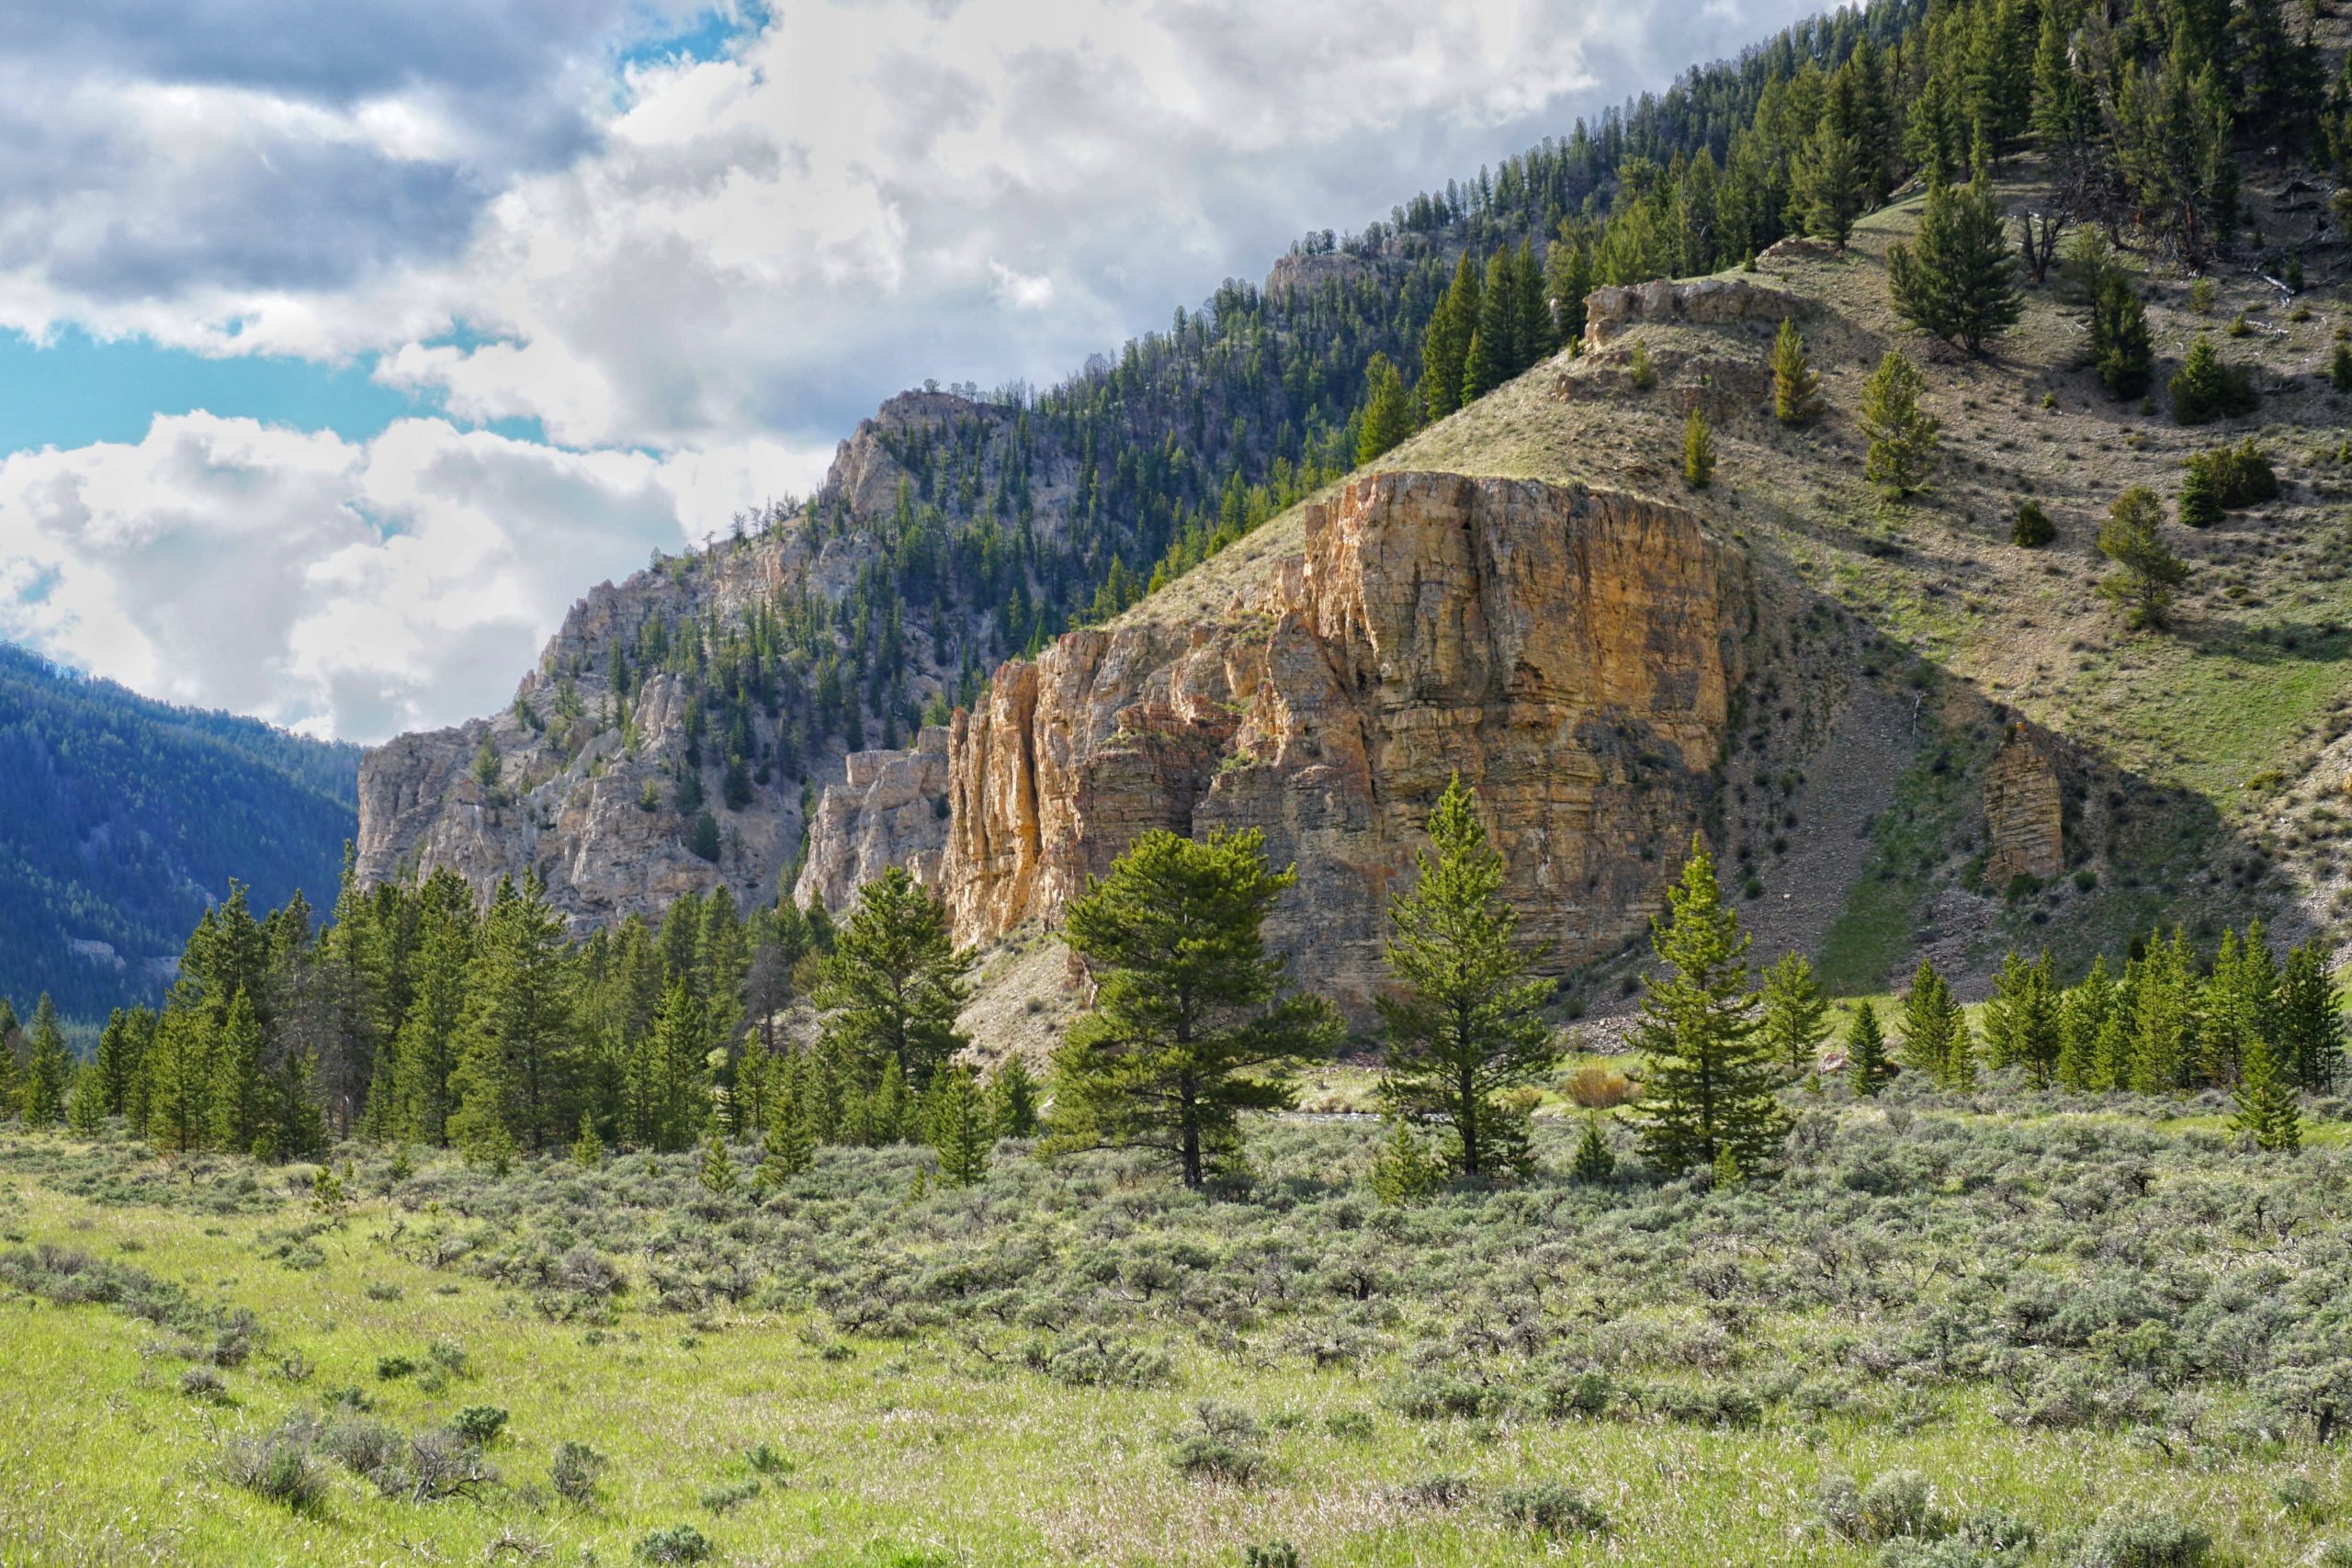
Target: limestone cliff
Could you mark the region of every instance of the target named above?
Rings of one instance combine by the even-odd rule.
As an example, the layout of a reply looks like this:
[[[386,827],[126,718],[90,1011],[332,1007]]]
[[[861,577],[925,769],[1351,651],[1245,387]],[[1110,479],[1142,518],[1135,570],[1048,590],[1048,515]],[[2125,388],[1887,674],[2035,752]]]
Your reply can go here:
[[[2064,799],[2060,779],[2046,756],[2020,727],[2013,728],[1987,768],[1984,790],[1986,835],[1990,850],[1984,877],[1988,887],[2002,889],[2018,875],[2047,881],[2064,868]]]
[[[1214,624],[1172,622],[1144,612],[1063,637],[1035,662],[1006,665],[976,711],[956,716],[948,761],[951,819],[936,879],[964,942],[988,941],[1029,919],[1050,920],[1143,829],[1262,829],[1272,855],[1300,869],[1271,931],[1306,977],[1361,1011],[1374,992],[1387,900],[1408,878],[1427,811],[1455,769],[1475,787],[1509,868],[1508,894],[1551,968],[1562,968],[1643,929],[1698,821],[1721,749],[1749,611],[1743,559],[1680,510],[1614,493],[1430,472],[1359,478],[1306,518],[1304,554],[1272,560]]]
[[[926,884],[936,880],[939,855],[946,839],[948,729],[928,726],[910,750],[865,750],[845,757],[843,781],[826,787],[809,823],[808,856],[792,893],[797,903],[820,899],[831,910],[851,904],[858,887],[890,865],[904,865]]]

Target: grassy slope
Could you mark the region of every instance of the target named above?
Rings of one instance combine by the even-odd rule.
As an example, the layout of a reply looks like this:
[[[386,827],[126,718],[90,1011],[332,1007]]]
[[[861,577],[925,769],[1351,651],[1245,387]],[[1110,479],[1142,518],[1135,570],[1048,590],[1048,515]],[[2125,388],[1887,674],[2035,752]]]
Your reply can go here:
[[[2024,320],[1981,361],[1902,329],[1888,302],[1883,256],[1917,223],[1917,197],[1864,220],[1849,253],[1774,259],[1749,280],[1797,293],[1831,412],[1814,428],[1791,432],[1772,422],[1754,389],[1770,344],[1770,325],[1639,325],[1586,358],[1556,360],[1409,440],[1379,464],[1585,483],[1690,506],[1750,547],[1765,611],[1750,667],[1779,696],[1752,702],[1724,778],[1731,806],[1717,841],[1773,897],[1808,886],[1822,858],[1774,819],[1771,779],[1835,777],[1849,760],[1819,740],[1828,717],[1861,686],[1917,713],[1916,766],[1869,766],[1883,795],[1870,863],[1819,915],[1762,942],[1820,953],[1841,988],[1871,991],[1911,967],[1934,924],[1972,933],[1934,950],[1978,987],[2001,947],[2050,943],[2072,970],[2161,917],[2211,936],[2258,911],[2296,937],[2316,929],[2342,942],[2352,895],[2335,854],[2337,784],[2352,757],[2352,534],[2338,500],[2352,491],[2352,469],[2336,458],[2352,404],[2328,389],[2325,370],[2336,324],[2352,321],[2336,291],[2313,283],[2300,322],[2250,267],[2216,274],[2217,302],[2200,317],[2177,270],[2139,257],[2159,358],[2157,411],[2109,400],[2081,359],[2085,311],[2030,288]],[[2252,434],[2273,455],[2287,494],[2204,532],[2167,530],[2195,572],[2172,634],[2127,634],[2096,589],[2105,569],[2092,544],[2108,503],[2135,482],[2172,496],[2186,455]],[[2070,784],[2070,863],[2089,874],[2012,905],[1974,883],[1982,836],[1978,785],[2004,724],[2020,716],[2057,736]],[[1894,507],[1862,479],[1861,384],[1887,347],[1902,347],[1927,373],[1945,457],[1933,493]],[[2229,359],[2256,367],[2268,395],[2252,418],[2182,430],[2164,412],[2161,384],[2205,329]],[[1294,512],[1128,614],[1186,620],[1222,614],[1304,538]],[[1679,451],[1688,399],[1710,399],[1720,460],[1713,490],[1694,496],[1679,483]],[[2028,496],[2054,516],[2061,538],[2040,552],[2008,543],[2010,517]],[[1660,370],[1655,389],[1633,386],[1626,357],[1638,342]],[[1774,733],[1772,709],[1794,702],[1799,733]],[[2004,187],[2016,205],[2031,202],[2030,183]],[[2223,330],[2243,310],[2252,325],[2242,337]]]
[[[1363,1318],[1390,1349],[1353,1367],[1312,1371],[1302,1337],[1340,1332],[1268,1300],[1238,1338],[1113,1289],[1098,1319],[1115,1336],[1148,1333],[1175,1359],[1171,1386],[1116,1391],[1072,1387],[1021,1365],[1035,1333],[979,1317],[910,1339],[844,1337],[802,1301],[767,1299],[654,1311],[646,1256],[618,1259],[641,1285],[598,1329],[542,1320],[524,1292],[419,1262],[424,1238],[467,1228],[464,1213],[494,1210],[501,1241],[562,1224],[557,1213],[426,1170],[401,1203],[370,1196],[341,1224],[315,1227],[301,1199],[217,1166],[162,1206],[153,1169],[122,1150],[0,1140],[0,1226],[8,1241],[51,1242],[114,1257],[261,1316],[266,1339],[216,1404],[183,1395],[166,1335],[98,1306],[61,1307],[0,1291],[0,1332],[14,1375],[0,1383],[0,1559],[13,1562],[332,1563],[481,1561],[502,1543],[559,1562],[621,1562],[647,1530],[691,1520],[735,1563],[1233,1563],[1244,1543],[1287,1536],[1313,1564],[1505,1564],[1540,1553],[1568,1562],[1867,1563],[1874,1552],[1825,1533],[1811,1499],[1826,1472],[1921,1469],[1947,1508],[1997,1506],[2058,1533],[2122,1499],[2156,1499],[2196,1517],[2255,1563],[2299,1561],[2320,1526],[2279,1511],[2271,1492],[2295,1475],[2340,1498],[2351,1479],[2343,1450],[2230,1438],[2231,1403],[2215,1405],[2200,1461],[2120,1431],[2028,1429],[1993,1383],[1860,1380],[1841,1413],[1774,1405],[1756,1427],[1641,1419],[1412,1419],[1385,1404],[1413,1335],[1447,1333],[1448,1308],[1397,1296],[1404,1315]],[[1935,1240],[1881,1228],[1883,1304],[1782,1312],[1745,1292],[1719,1312],[1682,1281],[1670,1247],[1655,1289],[1629,1299],[1566,1267],[1555,1284],[1575,1345],[1655,1341],[1663,1376],[1689,1380],[1691,1351],[1732,1327],[1736,1346],[1697,1381],[1756,1384],[1789,1368],[1850,1386],[1853,1366],[1891,1352],[1879,1319],[1939,1274],[1935,1249],[2002,1214],[1996,1184],[1933,1197],[1838,1198],[1806,1237],[1758,1222],[1743,1199],[1675,1198],[1663,1207],[1702,1259],[1733,1235],[1756,1291],[1785,1263],[1805,1267],[1826,1222],[1867,1237],[1874,1214],[1935,1213]],[[320,1512],[298,1517],[229,1485],[217,1462],[227,1442],[322,1404],[336,1387],[364,1389],[380,1418],[412,1429],[485,1402],[512,1412],[492,1457],[507,1480],[478,1502],[390,1502],[340,1471]],[[911,1269],[973,1230],[1010,1238],[1041,1201],[1080,1246],[1080,1233],[1190,1237],[1219,1279],[1247,1281],[1263,1246],[1296,1247],[1273,1208],[1170,1204],[1106,1170],[1054,1176],[1023,1165],[970,1200],[944,1195],[897,1205],[876,1237]],[[1185,1479],[1168,1463],[1169,1439],[1204,1398],[1241,1405],[1266,1427],[1267,1479],[1248,1487]],[[1556,1480],[1608,1509],[1609,1533],[1542,1542],[1495,1513],[1506,1487]],[[1313,1170],[1351,1181],[1364,1146],[1355,1128],[1298,1129],[1272,1139],[1271,1168],[1295,1200],[1320,1201]],[[1448,1265],[1480,1279],[1548,1237],[1514,1223],[1510,1196],[1432,1217],[1481,1247]],[[550,1499],[544,1483],[554,1445],[585,1439],[614,1461],[599,1503],[585,1510]],[[471,1370],[439,1390],[374,1375],[379,1358],[459,1341]],[[800,1190],[815,1203],[844,1179],[906,1180],[912,1156],[835,1154]],[[700,1500],[712,1488],[753,1478],[743,1453],[763,1442],[790,1462],[751,1500],[718,1515]],[[2237,1224],[2166,1244],[2213,1268],[2268,1245]],[[1442,1474],[1463,1478],[1469,1499],[1451,1507],[1411,1505],[1396,1489]],[[1544,1185],[1563,1219],[1633,1201]],[[2205,1152],[2175,1202],[2233,1179]],[[617,1164],[593,1179],[617,1200],[646,1186]],[[684,1157],[660,1162],[670,1192],[690,1191]],[[1883,1139],[1875,1112],[1852,1111],[1849,1132]],[[2079,1117],[2090,1162],[2105,1122]],[[648,1252],[675,1212],[647,1214]]]

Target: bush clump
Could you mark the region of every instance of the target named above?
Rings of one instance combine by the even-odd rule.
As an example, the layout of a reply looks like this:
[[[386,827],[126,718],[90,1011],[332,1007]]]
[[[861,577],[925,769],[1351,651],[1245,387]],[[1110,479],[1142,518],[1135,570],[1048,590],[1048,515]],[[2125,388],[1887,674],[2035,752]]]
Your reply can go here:
[[[282,1431],[265,1438],[242,1439],[231,1444],[223,1460],[223,1471],[232,1483],[297,1513],[313,1513],[322,1505],[327,1489],[327,1475],[312,1458],[308,1444],[295,1432]]]
[[[659,1564],[692,1564],[707,1561],[712,1550],[708,1540],[691,1525],[680,1524],[650,1533],[639,1540],[633,1548],[633,1555],[639,1562]]]
[[[2093,1526],[2072,1561],[2072,1568],[2201,1568],[2211,1559],[2211,1535],[2199,1526],[2167,1511],[2120,1506],[2105,1512]]]
[[[1497,1506],[1503,1519],[1542,1534],[1597,1533],[1606,1529],[1608,1517],[1601,1507],[1556,1482],[1543,1482],[1525,1486],[1508,1488],[1498,1495]]]
[[[596,1450],[587,1445],[572,1440],[559,1442],[550,1464],[550,1483],[558,1495],[575,1505],[584,1506],[594,1502],[597,1483],[608,1468],[608,1461]]]
[[[2057,536],[2055,525],[2037,502],[2028,498],[2019,504],[2012,529],[2012,541],[2018,547],[2039,548],[2054,542]]]

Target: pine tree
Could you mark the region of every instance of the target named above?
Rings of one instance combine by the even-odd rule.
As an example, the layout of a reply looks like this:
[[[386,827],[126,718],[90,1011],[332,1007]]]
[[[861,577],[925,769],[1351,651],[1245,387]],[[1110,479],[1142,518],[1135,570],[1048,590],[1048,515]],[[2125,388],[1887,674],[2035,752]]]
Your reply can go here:
[[[602,1165],[605,1156],[605,1145],[591,1114],[583,1112],[581,1118],[578,1134],[571,1147],[570,1156],[575,1168],[585,1170],[596,1168]]]
[[[1374,1151],[1367,1181],[1375,1197],[1385,1205],[1398,1206],[1418,1201],[1442,1188],[1452,1171],[1448,1162],[1429,1148],[1409,1118],[1393,1111],[1384,1119],[1386,1134]]]
[[[209,1100],[210,1117],[209,1144],[217,1149],[238,1153],[255,1151],[256,1139],[263,1134],[262,1035],[250,995],[241,989],[232,1000],[211,1053],[213,1082]]]
[[[1023,1058],[1017,1052],[1010,1055],[992,1077],[989,1088],[990,1116],[994,1135],[999,1138],[1025,1139],[1036,1136],[1039,1127],[1039,1089]]]
[[[1873,179],[1860,141],[1851,134],[1841,133],[1826,120],[1801,147],[1793,175],[1795,206],[1802,213],[1805,232],[1845,248],[1855,220],[1862,213]]]
[[[127,1115],[133,1084],[142,1072],[141,1055],[144,1043],[140,1016],[145,1010],[126,1010],[119,1009],[112,1010],[91,1065],[92,1091],[104,1117]]]
[[[1367,395],[1360,424],[1356,460],[1359,466],[1369,466],[1412,433],[1413,422],[1408,396],[1396,368],[1385,354],[1374,352],[1367,367]]]
[[[1947,1088],[1965,1087],[1974,1080],[1973,1048],[1963,1011],[1931,961],[1923,957],[1901,1009],[1904,1062]]]
[[[2338,393],[2352,392],[2352,341],[2339,340],[2333,346],[2329,375],[2331,387]]]
[[[1766,972],[1762,994],[1762,1034],[1774,1057],[1783,1060],[1792,1073],[1803,1072],[1814,1065],[1820,1043],[1829,1036],[1828,1002],[1808,959],[1792,952],[1784,955]]]
[[[1899,501],[1924,490],[1935,465],[1939,445],[1940,422],[1919,407],[1925,382],[1915,367],[1899,351],[1890,350],[1865,385],[1860,426],[1869,442],[1864,476],[1893,499]]]
[[[2231,1124],[2264,1153],[2294,1153],[2300,1148],[2300,1115],[2298,1093],[2290,1077],[2276,1066],[2268,1043],[2257,1037],[2247,1043],[2233,1097],[2235,1110]]]
[[[2145,486],[2132,486],[2118,497],[2098,536],[2098,547],[2117,568],[2099,583],[2099,591],[2123,610],[2127,626],[2134,629],[2162,627],[2167,624],[2175,590],[2188,580],[2188,567],[2164,544],[2160,532],[2164,509],[2160,497]]]
[[[1757,1029],[1746,957],[1748,940],[1717,886],[1711,857],[1695,836],[1680,879],[1668,892],[1668,914],[1653,924],[1652,947],[1666,973],[1645,976],[1647,991],[1635,1040],[1646,1061],[1639,1124],[1644,1153],[1657,1168],[1678,1174],[1729,1155],[1744,1171],[1761,1170],[1776,1152],[1787,1122],[1772,1090],[1776,1069]]]
[[[2060,1004],[2061,1045],[2055,1071],[2058,1083],[2073,1090],[2086,1091],[2113,1088],[2111,1079],[2103,1081],[2099,1043],[2118,1003],[2104,955],[2099,955],[2081,983],[2066,991]]]
[[[969,1067],[951,1065],[936,1074],[924,1108],[927,1139],[937,1155],[942,1178],[955,1187],[967,1187],[985,1178],[995,1142],[987,1106],[976,1075]]]
[[[2222,363],[2209,335],[2200,333],[2185,357],[2182,366],[2166,385],[2176,423],[2188,427],[2251,412],[2258,401],[2250,375],[2244,367]]]
[[[1528,977],[1532,956],[1518,943],[1518,913],[1502,896],[1506,869],[1475,813],[1471,793],[1455,773],[1426,824],[1435,855],[1417,854],[1418,877],[1410,892],[1392,903],[1385,959],[1397,990],[1377,999],[1388,1037],[1384,1096],[1401,1115],[1441,1118],[1453,1131],[1452,1156],[1464,1176],[1478,1180],[1525,1163],[1525,1128],[1499,1101],[1505,1092],[1540,1078],[1558,1058],[1541,1009],[1555,988],[1549,980]]]
[[[1803,425],[1818,417],[1824,409],[1819,376],[1811,368],[1805,344],[1792,318],[1783,318],[1770,361],[1774,381],[1774,415],[1781,423],[1792,426]]]
[[[704,1142],[697,1168],[697,1179],[700,1186],[714,1197],[724,1199],[734,1192],[738,1184],[738,1176],[720,1129],[713,1125]]]
[[[969,993],[967,978],[975,959],[954,946],[944,907],[902,868],[894,866],[862,888],[855,910],[839,933],[833,952],[822,962],[814,999],[823,1013],[820,1039],[857,1065],[871,1085],[888,1062],[895,1063],[910,1088],[926,1086],[933,1070],[969,1043],[956,1023]]]
[[[1873,1099],[1895,1077],[1895,1068],[1887,1057],[1883,1037],[1873,1005],[1866,999],[1859,1004],[1847,1038],[1848,1071],[1856,1095]]]
[[[2314,1093],[2333,1093],[2339,1077],[2344,1050],[2343,1017],[2335,1003],[2326,953],[2317,938],[2291,950],[2279,981],[2277,1002],[2277,1034],[2279,1066],[2298,1087]]]
[[[20,1091],[21,1114],[26,1127],[46,1129],[54,1126],[64,1115],[73,1064],[50,994],[43,992],[38,1000],[28,1039],[28,1054]]]
[[[1482,329],[1473,329],[1464,355],[1461,396],[1462,407],[1474,402],[1498,385],[1504,378],[1498,367],[1498,355],[1484,336]]]
[[[1981,355],[1987,339],[2015,324],[2022,310],[2022,299],[1997,198],[1983,172],[1960,191],[1940,183],[1931,184],[1914,244],[1895,243],[1888,253],[1890,284],[1897,313],[1915,326]]]
[[[1334,1009],[1319,997],[1283,994],[1283,964],[1264,953],[1261,922],[1295,872],[1270,870],[1257,830],[1216,835],[1203,843],[1157,829],[1144,832],[1066,913],[1065,938],[1099,976],[1093,1009],[1074,1024],[1056,1058],[1057,1089],[1054,1147],[1128,1146],[1159,1150],[1173,1158],[1187,1187],[1203,1186],[1214,1164],[1238,1147],[1240,1111],[1286,1109],[1295,1101],[1290,1074],[1298,1065],[1329,1054],[1342,1032]]]
[[[460,1100],[447,1129],[452,1139],[477,1151],[495,1151],[501,1140],[491,1134],[493,1122],[503,1132],[505,1146],[540,1148],[571,1124],[571,1081],[574,1062],[576,964],[560,917],[546,901],[544,887],[534,874],[521,887],[503,878],[484,922],[480,951],[470,968],[464,1034],[451,1080]]]
[[[165,1010],[158,1024],[155,1042],[148,1055],[148,1138],[164,1154],[182,1154],[204,1147],[209,1127],[209,1095],[210,1084],[209,1032],[194,1011],[174,1007]]]
[[[2177,503],[2177,519],[2183,526],[2204,528],[2222,521],[2224,512],[2215,475],[2211,466],[2192,462],[2186,469]]]
[[[2096,284],[2090,326],[2090,346],[2094,367],[2110,396],[2119,400],[2138,397],[2146,392],[2154,374],[2154,348],[2143,303],[2122,269],[2110,265],[2100,268]]]
[[[12,1005],[5,997],[0,997],[0,1121],[5,1121],[21,1111],[21,1088],[17,1052],[21,1035],[20,1023]]]
[[[86,1065],[74,1074],[67,1098],[66,1122],[68,1129],[78,1137],[95,1137],[103,1127],[107,1116],[103,1085],[95,1066]]]
[[[1692,490],[1703,490],[1711,485],[1716,459],[1709,423],[1702,410],[1694,404],[1687,416],[1683,445],[1683,472],[1686,483]]]
[[[1572,1159],[1571,1173],[1578,1180],[1592,1184],[1606,1182],[1614,1175],[1616,1157],[1602,1131],[1599,1112],[1588,1112],[1585,1128]]]
[[[804,1174],[814,1165],[816,1138],[802,1103],[796,1099],[781,1102],[772,1116],[763,1143],[763,1156],[760,1169],[767,1177],[769,1187],[781,1186],[781,1179]]]
[[[1452,285],[1430,318],[1423,337],[1421,389],[1427,421],[1433,423],[1461,408],[1464,374],[1471,333],[1476,322],[1479,305],[1478,273],[1466,251],[1458,260]]]

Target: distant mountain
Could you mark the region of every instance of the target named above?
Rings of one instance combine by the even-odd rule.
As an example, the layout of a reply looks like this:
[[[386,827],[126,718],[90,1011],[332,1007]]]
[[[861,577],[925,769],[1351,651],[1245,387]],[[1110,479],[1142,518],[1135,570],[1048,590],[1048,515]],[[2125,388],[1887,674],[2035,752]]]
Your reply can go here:
[[[154,998],[167,982],[187,933],[210,901],[226,896],[232,874],[251,884],[256,904],[274,907],[300,888],[318,903],[334,897],[344,844],[355,835],[358,747],[311,741],[247,718],[172,706],[58,667],[26,650],[0,643],[0,991],[24,1010],[45,990],[68,1018],[102,1018],[111,1007]]]

